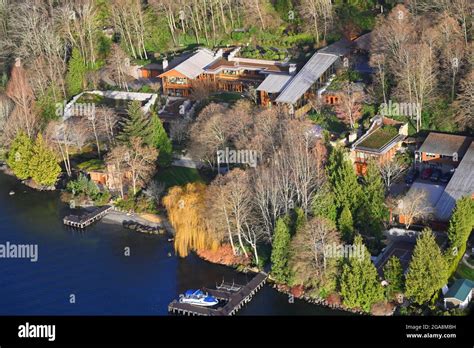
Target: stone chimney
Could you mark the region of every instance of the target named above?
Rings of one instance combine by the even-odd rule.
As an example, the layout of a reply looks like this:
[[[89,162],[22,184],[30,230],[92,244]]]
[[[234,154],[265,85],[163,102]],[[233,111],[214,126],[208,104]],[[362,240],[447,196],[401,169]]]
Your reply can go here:
[[[165,57],[162,62],[162,65],[163,71],[167,71],[166,70],[168,67],[168,63],[169,65],[167,58]]]

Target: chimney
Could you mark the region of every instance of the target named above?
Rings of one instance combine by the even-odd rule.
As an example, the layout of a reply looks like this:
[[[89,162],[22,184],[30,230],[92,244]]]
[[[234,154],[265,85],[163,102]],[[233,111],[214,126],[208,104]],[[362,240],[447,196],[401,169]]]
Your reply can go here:
[[[15,67],[21,67],[22,63],[21,65],[21,58],[19,57],[18,56],[15,60]]]
[[[238,47],[236,48],[230,52],[227,58],[230,61],[234,60],[235,57],[239,51],[240,51],[241,47]]]
[[[165,57],[162,62],[162,65],[163,71],[167,71],[166,70],[168,67],[168,61],[166,57]]]
[[[290,75],[294,75],[296,72],[296,64],[290,64],[289,67],[289,73]]]
[[[219,58],[223,57],[223,54],[224,52],[222,48],[221,48],[215,53],[214,57],[215,55],[215,58]]]

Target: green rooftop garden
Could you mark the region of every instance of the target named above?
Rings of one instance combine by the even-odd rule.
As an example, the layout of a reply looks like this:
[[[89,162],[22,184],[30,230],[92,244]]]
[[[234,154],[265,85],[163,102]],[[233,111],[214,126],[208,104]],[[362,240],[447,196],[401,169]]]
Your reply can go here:
[[[379,149],[388,143],[393,139],[399,134],[397,128],[392,126],[384,126],[377,129],[359,144],[358,146],[373,149]]]

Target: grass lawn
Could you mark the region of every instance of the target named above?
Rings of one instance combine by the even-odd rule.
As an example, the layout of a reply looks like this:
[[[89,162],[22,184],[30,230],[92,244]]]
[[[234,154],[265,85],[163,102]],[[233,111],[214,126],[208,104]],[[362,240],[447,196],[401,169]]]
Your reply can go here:
[[[155,181],[165,183],[166,189],[173,186],[179,185],[183,185],[187,183],[199,181],[204,182],[200,175],[197,169],[193,168],[177,167],[172,166],[167,168],[160,169],[155,177]]]
[[[337,116],[331,113],[325,113],[321,114],[313,112],[308,115],[309,119],[314,123],[319,125],[326,130],[333,133],[340,134],[344,133],[348,130],[347,126],[340,120],[337,117]]]
[[[459,279],[460,278],[470,279],[470,280],[474,281],[474,269],[472,269],[468,267],[462,262],[460,262],[456,271],[455,276],[455,277]]]
[[[86,161],[79,164],[77,166],[79,169],[87,171],[98,171],[103,170],[105,169],[105,165],[104,161],[97,159],[93,159]]]
[[[219,102],[232,103],[237,101],[243,98],[241,93],[231,92],[225,92],[221,93],[218,93],[210,97],[211,102]]]

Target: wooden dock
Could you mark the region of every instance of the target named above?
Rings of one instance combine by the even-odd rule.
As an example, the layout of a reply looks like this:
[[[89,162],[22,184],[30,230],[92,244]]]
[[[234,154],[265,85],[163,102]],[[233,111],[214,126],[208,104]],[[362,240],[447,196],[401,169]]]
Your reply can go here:
[[[181,303],[177,300],[175,300],[169,304],[168,311],[173,314],[192,316],[228,316],[235,315],[245,304],[250,302],[255,294],[263,287],[267,279],[268,275],[262,272],[255,275],[250,282],[245,285],[226,287],[220,287],[220,289],[212,289],[204,288],[204,292],[206,292],[210,295],[215,297],[219,300],[224,302],[224,305],[219,305],[215,308],[197,306],[186,303]]]
[[[74,215],[70,215],[66,216],[63,220],[64,224],[71,227],[83,229],[104,217],[113,207],[111,206],[103,206],[90,213],[85,214],[80,216]]]

